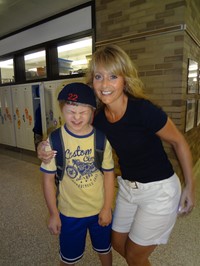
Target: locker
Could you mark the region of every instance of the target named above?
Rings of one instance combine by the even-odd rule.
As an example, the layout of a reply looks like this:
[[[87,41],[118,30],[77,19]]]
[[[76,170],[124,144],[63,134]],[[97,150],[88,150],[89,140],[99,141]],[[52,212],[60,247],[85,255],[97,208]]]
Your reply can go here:
[[[51,131],[63,124],[62,117],[58,103],[57,98],[58,94],[63,87],[67,84],[73,82],[84,82],[83,78],[75,78],[77,79],[72,79],[52,81],[32,84],[15,85],[3,87],[0,90],[0,143],[17,147],[29,150],[35,150],[33,129],[35,121],[35,112],[39,105],[41,106],[42,129],[44,138],[46,138]]]
[[[7,145],[14,146],[16,146],[15,130],[13,112],[13,107],[11,94],[11,90],[10,86],[8,86],[0,88],[0,143]]]
[[[57,81],[53,81],[49,82],[44,82],[44,92],[45,110],[46,127],[45,134],[47,135],[61,124],[60,118],[61,116],[59,109],[59,107],[57,101],[58,89],[58,85]]]
[[[32,128],[33,130],[34,122],[34,117],[33,100],[33,96],[32,85],[30,84],[24,84],[26,85],[21,85],[11,86],[13,103],[14,120],[16,137],[16,145],[17,147],[29,150],[35,150],[34,143],[34,138]]]

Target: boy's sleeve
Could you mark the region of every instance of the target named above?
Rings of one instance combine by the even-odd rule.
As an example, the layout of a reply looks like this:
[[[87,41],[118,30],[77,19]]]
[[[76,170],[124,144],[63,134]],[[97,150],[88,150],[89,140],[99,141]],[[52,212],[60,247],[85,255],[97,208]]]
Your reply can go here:
[[[106,140],[106,143],[104,153],[102,165],[102,170],[105,171],[109,171],[114,170],[114,164],[113,155],[112,148],[108,140]]]
[[[52,158],[50,162],[51,163],[46,164],[42,162],[40,167],[40,171],[53,174],[56,173],[57,167],[56,168],[55,158]],[[45,151],[50,151],[52,150],[50,145],[49,145],[45,147]],[[49,141],[49,137],[48,140],[46,141]]]

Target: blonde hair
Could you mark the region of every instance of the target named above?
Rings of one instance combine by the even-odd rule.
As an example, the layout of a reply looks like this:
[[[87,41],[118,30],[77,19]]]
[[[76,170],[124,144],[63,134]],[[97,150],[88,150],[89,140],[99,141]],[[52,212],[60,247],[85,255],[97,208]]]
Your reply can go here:
[[[95,70],[99,67],[103,67],[108,71],[116,75],[119,75],[123,77],[125,81],[125,86],[124,90],[125,94],[132,96],[135,98],[147,98],[143,92],[143,82],[139,79],[137,70],[135,66],[126,52],[116,45],[107,45],[109,46],[104,46],[97,49],[92,56],[86,77],[86,82],[89,86],[93,87],[93,79]]]

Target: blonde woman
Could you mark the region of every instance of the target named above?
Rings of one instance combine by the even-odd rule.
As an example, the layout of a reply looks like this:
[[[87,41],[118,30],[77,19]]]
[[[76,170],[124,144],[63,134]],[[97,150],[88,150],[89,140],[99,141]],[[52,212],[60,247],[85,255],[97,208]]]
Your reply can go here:
[[[183,136],[178,130],[174,124],[164,111],[150,102],[143,93],[142,88],[142,83],[138,77],[137,71],[128,55],[119,47],[115,45],[100,48],[94,53],[87,76],[87,83],[94,88],[97,97],[102,107],[96,116],[94,121],[94,125],[103,131],[118,155],[122,176],[118,178],[119,189],[114,214],[112,229],[112,242],[114,249],[122,255],[126,260],[129,266],[145,266],[150,265],[149,257],[157,245],[167,243],[170,234],[176,221],[178,210],[182,213],[189,213],[192,209],[194,205],[194,180],[192,172],[192,160],[190,150]],[[182,168],[185,180],[185,186],[181,192],[180,182],[164,150],[161,140],[168,142],[173,146]]]

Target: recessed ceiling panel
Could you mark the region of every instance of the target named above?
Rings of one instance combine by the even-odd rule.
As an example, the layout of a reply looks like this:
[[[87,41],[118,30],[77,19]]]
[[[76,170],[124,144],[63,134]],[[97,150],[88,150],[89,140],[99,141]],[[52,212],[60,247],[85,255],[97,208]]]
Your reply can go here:
[[[88,0],[41,0],[0,0],[0,38],[15,31],[47,18],[51,16],[55,15],[61,12],[77,6],[84,3],[88,2]]]

